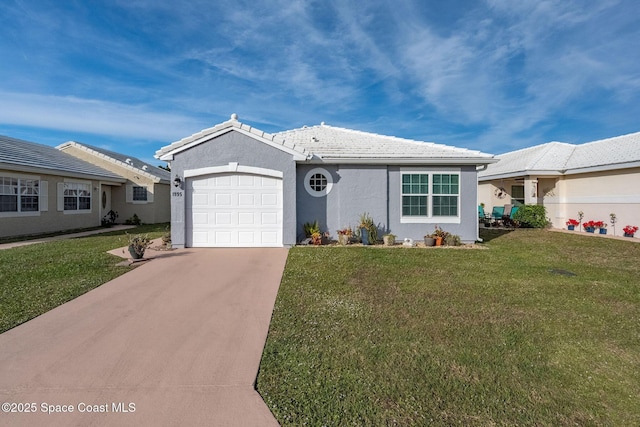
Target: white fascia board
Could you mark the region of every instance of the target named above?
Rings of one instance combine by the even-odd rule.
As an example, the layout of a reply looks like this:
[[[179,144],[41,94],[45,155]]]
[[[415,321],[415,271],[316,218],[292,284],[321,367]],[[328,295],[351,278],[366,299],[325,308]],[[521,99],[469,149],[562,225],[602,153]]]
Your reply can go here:
[[[495,163],[498,159],[464,158],[441,158],[437,159],[429,158],[365,158],[327,157],[319,157],[315,156],[305,162],[315,164],[351,164],[374,165],[413,165],[417,164],[422,165],[479,165]]]
[[[616,164],[612,164],[597,166],[587,167],[572,169],[565,171],[565,175],[581,174],[585,173],[618,170],[624,169],[635,168],[640,167],[640,160],[635,162],[621,163]]]
[[[483,182],[486,181],[490,181],[500,179],[523,178],[528,176],[547,177],[555,177],[564,175],[559,171],[544,171],[522,170],[524,171],[519,171],[496,174],[490,175],[478,176],[478,180]]]

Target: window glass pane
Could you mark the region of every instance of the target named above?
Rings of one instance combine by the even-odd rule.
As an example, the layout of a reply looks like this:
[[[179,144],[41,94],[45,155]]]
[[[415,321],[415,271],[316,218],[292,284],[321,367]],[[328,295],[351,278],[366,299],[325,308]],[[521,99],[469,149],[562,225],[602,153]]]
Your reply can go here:
[[[0,212],[17,212],[17,196],[13,195],[4,195],[0,194]]]
[[[428,174],[402,174],[402,194],[428,194]]]
[[[459,176],[455,174],[434,174],[433,179],[433,194],[459,194]]]
[[[402,201],[402,212],[403,216],[427,216],[427,196],[403,196]]]
[[[133,187],[133,200],[136,201],[147,201],[147,189],[146,187],[142,187],[136,186],[137,187]]]
[[[64,197],[64,210],[77,210],[78,208],[78,201],[77,197]]]
[[[458,196],[433,196],[433,216],[458,216]]]
[[[323,174],[319,173],[317,173],[310,177],[309,182],[309,184],[312,190],[320,192],[321,191],[325,190],[327,186],[327,179]]]

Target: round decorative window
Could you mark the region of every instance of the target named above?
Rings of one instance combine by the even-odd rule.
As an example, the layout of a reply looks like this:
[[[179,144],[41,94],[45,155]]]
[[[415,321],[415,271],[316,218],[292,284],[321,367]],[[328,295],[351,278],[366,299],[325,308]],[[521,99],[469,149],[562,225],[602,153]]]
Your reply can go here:
[[[306,173],[304,184],[305,188],[310,195],[316,197],[321,197],[327,195],[331,190],[333,183],[332,175],[326,170],[322,168],[315,168]]]

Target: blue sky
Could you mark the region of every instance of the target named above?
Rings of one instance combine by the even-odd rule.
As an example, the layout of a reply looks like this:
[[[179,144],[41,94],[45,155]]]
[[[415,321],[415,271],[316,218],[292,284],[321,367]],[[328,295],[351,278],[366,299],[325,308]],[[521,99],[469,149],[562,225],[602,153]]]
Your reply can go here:
[[[152,155],[162,146],[228,119],[231,113],[238,113],[240,120],[270,133],[319,123],[476,149],[495,154],[550,141],[580,143],[640,131],[640,18],[637,0],[603,1],[542,0],[406,1],[191,0],[182,2],[159,0],[2,0],[0,10],[0,134],[55,146],[70,139],[110,149],[160,164]]]

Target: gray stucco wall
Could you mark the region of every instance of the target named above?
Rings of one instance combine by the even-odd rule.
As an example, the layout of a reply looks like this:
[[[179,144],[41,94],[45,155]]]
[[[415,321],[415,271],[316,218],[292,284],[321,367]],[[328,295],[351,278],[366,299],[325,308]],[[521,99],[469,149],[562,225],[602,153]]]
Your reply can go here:
[[[401,167],[395,166],[389,168],[389,193],[390,219],[389,226],[392,232],[402,239],[406,237],[420,240],[427,234],[432,233],[436,225],[446,231],[460,236],[463,242],[470,243],[476,241],[478,228],[477,209],[477,169],[473,166],[455,166],[451,167],[437,166],[430,167],[420,166],[405,166]],[[440,222],[435,218],[427,223],[404,224],[400,222],[401,212],[401,170],[410,170],[432,172],[460,172],[460,223],[448,223]]]
[[[298,165],[298,182],[297,186],[298,202],[298,223],[296,229],[299,241],[304,239],[303,224],[317,220],[322,231],[329,231],[333,238],[337,238],[337,230],[350,226],[354,229],[359,225],[360,215],[367,212],[379,226],[380,235],[387,230],[388,225],[387,198],[387,166],[337,165]],[[330,193],[323,197],[312,197],[304,187],[304,182],[307,172],[317,167],[321,167],[331,173],[333,180],[333,187]]]
[[[318,220],[322,231],[329,231],[333,238],[337,238],[337,230],[349,226],[355,229],[359,223],[359,215],[367,211],[378,225],[380,235],[389,232],[394,234],[400,239],[407,237],[420,241],[425,234],[431,233],[437,224],[446,231],[459,235],[463,242],[474,242],[477,237],[477,183],[475,166],[452,167],[438,166],[373,166],[351,165],[298,165],[298,178],[297,189],[298,199],[296,232],[299,241],[304,238],[302,224]],[[401,223],[401,170],[433,172],[435,171],[460,173],[460,223],[445,223],[436,219],[426,223]],[[330,173],[334,182],[331,192],[324,197],[314,197],[308,194],[304,186],[304,182],[307,172],[316,167],[322,167]]]
[[[228,165],[231,162],[236,162],[241,166],[259,167],[283,172],[283,242],[285,246],[294,245],[296,241],[295,229],[296,223],[296,164],[291,155],[236,131],[231,131],[216,138],[176,154],[171,164],[172,178],[178,175],[184,180],[184,171],[186,170]],[[185,230],[186,226],[185,209],[186,196],[184,188],[171,188],[171,222],[172,244],[176,247],[184,247],[186,241]]]

